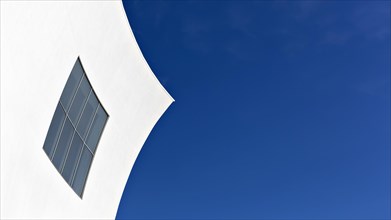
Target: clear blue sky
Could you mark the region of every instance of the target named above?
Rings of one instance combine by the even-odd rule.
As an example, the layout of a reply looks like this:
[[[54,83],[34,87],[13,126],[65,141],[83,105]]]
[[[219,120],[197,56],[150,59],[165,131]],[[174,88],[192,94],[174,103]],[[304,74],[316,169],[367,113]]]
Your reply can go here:
[[[350,219],[390,219],[390,1],[221,1],[194,1],[125,1],[124,6],[135,36],[147,61],[158,78],[175,100],[154,128],[144,146],[132,170],[117,215],[118,219]]]

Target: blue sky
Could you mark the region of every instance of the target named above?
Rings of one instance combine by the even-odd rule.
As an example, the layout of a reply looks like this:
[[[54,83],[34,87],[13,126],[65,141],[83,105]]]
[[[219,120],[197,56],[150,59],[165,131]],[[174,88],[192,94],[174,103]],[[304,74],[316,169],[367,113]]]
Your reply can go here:
[[[126,12],[136,38],[146,59],[159,80],[176,100],[159,121],[149,136],[134,166],[125,189],[117,215],[117,219],[390,219],[390,1],[203,1],[124,1]]]

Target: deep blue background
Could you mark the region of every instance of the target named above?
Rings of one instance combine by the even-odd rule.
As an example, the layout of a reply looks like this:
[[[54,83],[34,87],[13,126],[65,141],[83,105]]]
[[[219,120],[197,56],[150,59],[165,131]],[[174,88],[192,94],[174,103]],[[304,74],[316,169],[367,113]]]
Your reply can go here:
[[[285,2],[263,1],[209,1],[124,1],[126,12],[139,46],[155,74],[176,101],[169,108],[152,131],[137,160],[130,176],[116,218],[139,219],[214,219],[252,218],[257,219],[347,218],[390,219],[390,1],[295,1]]]

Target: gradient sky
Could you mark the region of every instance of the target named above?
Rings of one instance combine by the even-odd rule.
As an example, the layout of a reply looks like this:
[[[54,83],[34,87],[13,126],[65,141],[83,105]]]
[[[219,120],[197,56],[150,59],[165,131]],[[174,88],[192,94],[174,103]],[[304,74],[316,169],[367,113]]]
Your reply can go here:
[[[126,12],[139,46],[155,74],[176,101],[169,108],[153,129],[134,166],[125,189],[117,215],[119,219],[390,219],[390,1],[200,1],[166,1],[124,1]]]

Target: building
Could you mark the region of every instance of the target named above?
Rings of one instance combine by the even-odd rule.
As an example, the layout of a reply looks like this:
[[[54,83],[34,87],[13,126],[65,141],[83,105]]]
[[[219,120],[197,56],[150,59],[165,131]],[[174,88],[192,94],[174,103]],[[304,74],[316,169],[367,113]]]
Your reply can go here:
[[[115,218],[118,206],[131,169],[146,139],[154,126],[173,100],[156,78],[144,58],[133,35],[121,1],[1,1],[1,132],[1,203],[0,218],[58,219],[83,218]]]

